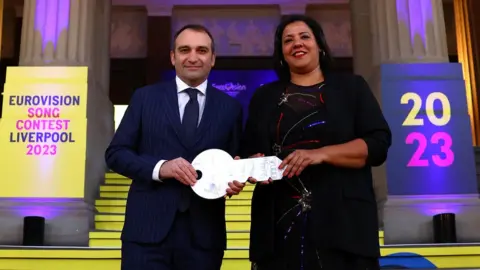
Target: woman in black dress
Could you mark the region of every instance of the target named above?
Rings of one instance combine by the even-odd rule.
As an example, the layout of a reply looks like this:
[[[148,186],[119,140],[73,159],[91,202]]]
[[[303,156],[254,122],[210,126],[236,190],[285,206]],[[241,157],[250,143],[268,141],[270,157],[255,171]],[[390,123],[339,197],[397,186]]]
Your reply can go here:
[[[283,161],[281,167],[286,166],[283,180],[257,185],[253,193],[250,245],[250,259],[255,269],[262,270],[366,270],[378,269],[379,248],[377,210],[372,182],[371,167],[380,165],[385,161],[391,141],[391,133],[377,102],[363,78],[352,74],[338,74],[331,72],[331,58],[322,29],[316,21],[303,15],[292,15],[281,22],[276,31],[274,60],[279,81],[264,85],[256,91],[250,103],[249,114],[242,145],[243,158],[258,154],[279,156]]]

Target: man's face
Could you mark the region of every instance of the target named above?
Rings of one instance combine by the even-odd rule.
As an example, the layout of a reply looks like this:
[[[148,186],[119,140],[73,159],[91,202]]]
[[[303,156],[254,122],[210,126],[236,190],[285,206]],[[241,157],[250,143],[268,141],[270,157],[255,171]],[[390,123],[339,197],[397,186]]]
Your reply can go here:
[[[177,76],[193,87],[197,86],[207,79],[209,73],[215,62],[215,56],[212,51],[212,41],[206,32],[197,31],[190,29],[186,29],[178,36],[175,42],[174,49],[170,54],[172,64],[175,68]]]

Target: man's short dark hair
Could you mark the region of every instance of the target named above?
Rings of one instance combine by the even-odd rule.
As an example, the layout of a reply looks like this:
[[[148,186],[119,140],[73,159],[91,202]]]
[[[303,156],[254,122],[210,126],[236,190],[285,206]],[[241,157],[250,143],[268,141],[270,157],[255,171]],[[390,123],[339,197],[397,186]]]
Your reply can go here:
[[[209,30],[204,26],[199,24],[189,24],[184,26],[175,33],[173,38],[173,42],[172,47],[174,51],[175,49],[175,44],[176,40],[181,33],[186,30],[191,30],[199,32],[202,32],[207,34],[211,40],[211,49],[213,54],[215,51],[215,45],[213,37]]]

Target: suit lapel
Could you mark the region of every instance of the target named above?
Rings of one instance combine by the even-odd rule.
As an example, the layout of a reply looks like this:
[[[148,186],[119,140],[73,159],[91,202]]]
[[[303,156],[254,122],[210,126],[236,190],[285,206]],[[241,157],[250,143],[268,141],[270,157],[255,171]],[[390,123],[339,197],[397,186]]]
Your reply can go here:
[[[199,142],[203,135],[210,126],[215,117],[217,96],[216,89],[209,85],[207,88],[206,95],[205,105],[202,117],[198,128],[196,133],[196,137],[195,144]]]
[[[165,112],[179,140],[184,146],[188,148],[182,127],[179,111],[177,87],[175,81],[171,81],[166,88],[166,108]]]

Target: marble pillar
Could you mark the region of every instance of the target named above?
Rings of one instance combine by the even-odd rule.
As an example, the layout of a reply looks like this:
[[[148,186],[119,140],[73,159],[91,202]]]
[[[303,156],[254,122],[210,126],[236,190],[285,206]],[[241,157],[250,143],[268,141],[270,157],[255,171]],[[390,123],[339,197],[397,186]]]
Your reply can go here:
[[[377,80],[378,68],[381,64],[394,63],[445,63],[449,61],[448,55],[446,34],[442,0],[386,0],[382,1],[368,0],[350,0],[353,50],[354,58],[354,68],[355,72],[365,77],[371,85],[376,96],[380,99],[380,89],[375,85]]]
[[[353,58],[353,67],[356,74],[363,76],[370,86],[374,94],[379,101],[381,100],[381,94],[378,75],[378,66],[375,68],[374,64],[374,49],[372,35],[372,28],[370,24],[371,13],[370,2],[375,1],[376,0],[351,0],[350,3],[352,46]],[[386,167],[387,166],[383,165],[372,169],[373,181],[374,188],[377,205],[377,209],[379,222],[379,228],[383,230],[384,209],[387,198],[388,190],[387,190]]]
[[[448,55],[446,34],[442,0],[387,0],[383,1],[370,1],[370,8],[371,12],[370,21],[370,25],[372,26],[373,48],[376,53],[373,56],[375,65],[386,63],[416,63],[421,62],[426,63],[445,62],[449,62]]]
[[[20,244],[22,237],[22,218],[3,210],[18,207],[27,209],[34,204],[37,208],[41,205],[56,213],[47,217],[45,233],[45,239],[46,245],[60,245],[83,246],[88,245],[88,235],[93,226],[94,202],[98,194],[99,185],[103,182],[106,169],[104,158],[104,152],[114,133],[114,119],[113,106],[109,99],[109,87],[110,59],[109,55],[110,45],[110,20],[111,0],[24,0],[23,19],[19,66],[88,66],[87,143],[86,155],[85,196],[84,200],[74,201],[67,198],[63,201],[51,200],[44,202],[26,200],[21,206],[17,201],[14,206],[10,205],[1,206],[0,244]],[[9,227],[9,231],[4,230]]]

